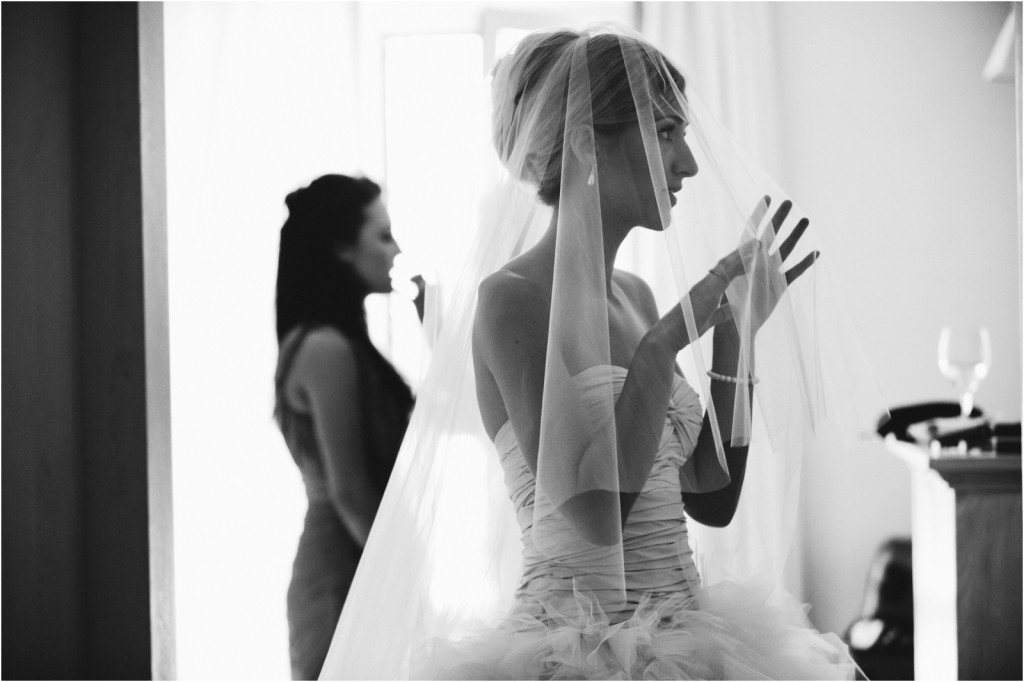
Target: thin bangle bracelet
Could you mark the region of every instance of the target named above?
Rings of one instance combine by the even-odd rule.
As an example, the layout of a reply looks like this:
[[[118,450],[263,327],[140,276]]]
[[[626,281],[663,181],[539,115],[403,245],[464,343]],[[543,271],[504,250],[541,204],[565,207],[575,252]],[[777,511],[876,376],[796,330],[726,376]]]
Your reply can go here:
[[[733,377],[717,373],[712,371],[708,371],[707,374],[711,379],[738,384],[757,384],[760,380],[758,378],[753,376],[746,378]]]

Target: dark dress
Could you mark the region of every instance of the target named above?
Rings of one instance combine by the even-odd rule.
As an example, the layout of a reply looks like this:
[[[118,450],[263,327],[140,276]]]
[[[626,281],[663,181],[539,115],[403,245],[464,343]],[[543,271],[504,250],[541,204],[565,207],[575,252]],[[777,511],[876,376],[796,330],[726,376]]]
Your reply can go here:
[[[287,596],[287,609],[292,677],[297,680],[317,680],[328,650],[362,551],[342,522],[329,498],[324,469],[323,454],[316,440],[310,415],[296,410],[284,398],[283,387],[297,353],[310,329],[287,335],[280,348],[276,376],[277,418],[289,450],[300,470],[308,496],[308,505]],[[370,351],[358,343],[352,343],[357,358],[359,401],[366,446],[365,455],[372,485],[382,496],[394,464],[408,421],[411,404],[408,391],[395,390],[394,378],[385,377],[382,369],[368,357]]]

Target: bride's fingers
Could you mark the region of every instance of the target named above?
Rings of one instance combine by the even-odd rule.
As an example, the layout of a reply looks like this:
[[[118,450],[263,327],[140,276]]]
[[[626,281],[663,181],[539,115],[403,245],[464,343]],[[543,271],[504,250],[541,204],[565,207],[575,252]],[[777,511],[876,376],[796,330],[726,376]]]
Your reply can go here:
[[[792,207],[792,202],[788,199],[783,201],[779,208],[776,212],[772,219],[772,225],[774,233],[778,233],[782,225],[789,213]]]
[[[769,195],[765,195],[756,205],[750,217],[748,225],[751,233],[756,234],[759,226],[761,223],[771,203],[771,198]]]
[[[760,238],[764,249],[767,251],[771,246],[777,233],[779,232],[789,213],[792,207],[792,202],[787,199],[783,201],[774,215],[771,220],[771,229],[766,228]]]
[[[788,285],[794,281],[813,264],[820,256],[820,252],[814,251],[803,259],[792,268],[785,273],[785,277]]]
[[[809,220],[803,217],[798,223],[787,238],[784,240],[779,249],[779,254],[782,260],[786,259],[792,251],[800,238],[806,230],[809,225]]]

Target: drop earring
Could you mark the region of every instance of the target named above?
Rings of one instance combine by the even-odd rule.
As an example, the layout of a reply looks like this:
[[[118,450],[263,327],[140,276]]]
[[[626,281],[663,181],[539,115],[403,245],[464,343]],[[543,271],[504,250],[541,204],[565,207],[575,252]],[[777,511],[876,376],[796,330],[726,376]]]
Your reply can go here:
[[[595,183],[596,168],[596,164],[593,164],[591,172],[587,181],[587,186],[593,186]]]

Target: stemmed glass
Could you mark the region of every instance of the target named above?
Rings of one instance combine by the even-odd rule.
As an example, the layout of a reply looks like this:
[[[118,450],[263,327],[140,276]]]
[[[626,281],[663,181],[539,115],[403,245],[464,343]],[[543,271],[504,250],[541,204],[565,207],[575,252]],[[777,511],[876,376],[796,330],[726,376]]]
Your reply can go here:
[[[987,377],[991,363],[991,344],[988,330],[984,327],[952,327],[946,326],[940,332],[938,347],[938,364],[940,371],[955,387],[960,397],[961,415],[966,418],[971,414],[974,403],[974,396],[978,389],[982,380]]]

